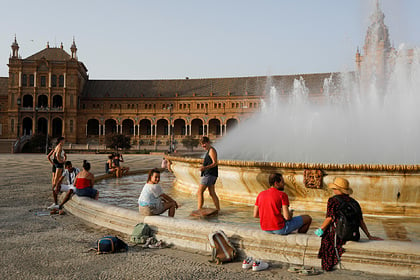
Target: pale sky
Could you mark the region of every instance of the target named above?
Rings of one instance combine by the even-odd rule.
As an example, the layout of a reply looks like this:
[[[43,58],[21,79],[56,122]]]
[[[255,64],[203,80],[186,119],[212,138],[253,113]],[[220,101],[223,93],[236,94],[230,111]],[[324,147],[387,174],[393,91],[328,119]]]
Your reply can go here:
[[[8,60],[11,50],[10,46],[16,33],[20,55],[25,58],[45,48],[48,40],[51,47],[59,46],[62,41],[68,54],[74,35],[78,51],[78,58],[87,66],[90,79],[129,79],[133,80],[152,79],[182,79],[186,77],[196,78],[232,77],[333,72],[354,69],[354,55],[357,47],[363,47],[366,31],[375,1],[371,0],[216,0],[209,1],[191,0],[74,0],[68,1],[34,0],[10,1],[0,0],[0,24],[3,30],[0,34],[0,77],[8,77]],[[402,43],[411,46],[420,46],[420,0],[380,0],[386,23],[389,28],[391,41],[396,48]]]

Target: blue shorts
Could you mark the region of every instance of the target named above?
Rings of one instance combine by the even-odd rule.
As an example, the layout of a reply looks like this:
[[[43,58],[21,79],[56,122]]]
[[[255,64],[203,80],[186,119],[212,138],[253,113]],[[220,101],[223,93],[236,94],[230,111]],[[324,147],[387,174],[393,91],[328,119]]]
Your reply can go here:
[[[96,189],[89,187],[81,189],[76,189],[75,194],[79,196],[84,196],[94,198],[96,197],[97,191]]]
[[[208,186],[206,187],[215,185],[216,181],[218,177],[210,175],[206,175],[201,178],[201,185]]]
[[[288,221],[285,221],[285,225],[282,229],[278,230],[266,231],[266,232],[274,234],[286,235],[303,226],[303,220],[302,216],[297,216]]]

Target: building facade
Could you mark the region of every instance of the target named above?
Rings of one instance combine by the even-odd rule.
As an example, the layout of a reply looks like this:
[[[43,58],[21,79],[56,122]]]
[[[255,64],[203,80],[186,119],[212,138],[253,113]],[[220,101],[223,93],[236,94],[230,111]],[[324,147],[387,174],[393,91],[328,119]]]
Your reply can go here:
[[[62,44],[59,48],[52,48],[47,44],[46,48],[35,54],[23,59],[19,55],[19,46],[16,37],[11,46],[12,53],[9,59],[9,77],[0,78],[0,139],[4,142],[23,142],[36,133],[55,138],[63,135],[69,143],[103,144],[107,135],[122,134],[129,136],[134,144],[145,145],[169,145],[172,141],[176,143],[185,137],[198,138],[205,135],[215,139],[223,136],[239,123],[261,109],[261,103],[264,98],[269,83],[286,91],[293,87],[293,80],[303,75],[313,95],[322,93],[323,80],[332,74],[295,75],[267,77],[255,77],[161,80],[89,80],[87,67],[77,58],[77,48],[74,41],[70,48],[70,54],[65,51]]]
[[[238,124],[263,108],[262,103],[271,86],[275,86],[281,95],[293,91],[295,80],[303,78],[310,100],[322,103],[324,80],[339,77],[336,73],[325,73],[298,75],[222,78],[163,80],[89,80],[87,67],[77,58],[77,48],[74,39],[70,49],[70,54],[65,51],[62,44],[59,48],[51,48],[47,42],[46,48],[33,55],[23,59],[19,56],[19,47],[16,36],[11,46],[12,51],[9,60],[9,77],[0,77],[0,147],[14,143],[16,148],[33,134],[47,135],[53,138],[64,136],[69,143],[92,144],[103,144],[107,135],[120,134],[130,136],[133,144],[144,145],[167,145],[178,142],[185,137],[198,138],[205,135],[213,140],[222,137]],[[356,72],[360,81],[368,83],[374,77],[375,81],[383,86],[388,77],[387,69],[396,53],[389,40],[388,29],[384,22],[384,15],[377,2],[376,10],[371,17],[371,24],[368,28],[363,49],[364,53],[356,52]],[[408,58],[412,57],[412,50],[408,50]]]

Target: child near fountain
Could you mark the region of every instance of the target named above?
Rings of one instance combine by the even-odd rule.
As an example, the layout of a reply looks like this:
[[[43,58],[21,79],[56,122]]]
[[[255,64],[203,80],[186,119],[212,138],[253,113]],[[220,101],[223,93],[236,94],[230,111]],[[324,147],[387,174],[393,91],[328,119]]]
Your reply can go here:
[[[178,207],[177,202],[168,195],[163,192],[161,186],[158,184],[160,180],[160,170],[156,168],[149,171],[147,182],[143,188],[141,192],[140,196],[138,200],[139,208],[140,213],[144,215],[159,215],[163,213],[168,209],[168,217],[174,217],[175,211]]]

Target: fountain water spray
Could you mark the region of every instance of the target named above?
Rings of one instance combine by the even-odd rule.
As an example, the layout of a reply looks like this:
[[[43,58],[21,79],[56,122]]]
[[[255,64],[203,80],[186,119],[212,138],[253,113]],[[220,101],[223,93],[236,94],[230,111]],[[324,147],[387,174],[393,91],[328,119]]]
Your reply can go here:
[[[383,22],[384,16],[378,5],[366,36],[363,60],[355,72],[335,73],[324,81],[322,96],[316,95],[312,97],[310,91],[306,86],[303,78],[295,80],[292,88],[274,87],[268,83],[268,98],[262,103],[261,111],[248,120],[243,122],[216,144],[221,159],[287,162],[375,164],[419,164],[420,158],[420,109],[420,52],[419,48],[409,49],[402,44],[397,50],[389,45],[388,30]]]

